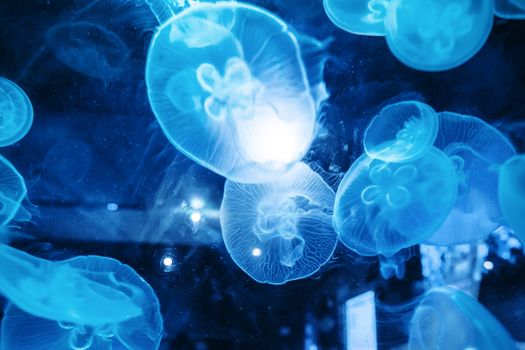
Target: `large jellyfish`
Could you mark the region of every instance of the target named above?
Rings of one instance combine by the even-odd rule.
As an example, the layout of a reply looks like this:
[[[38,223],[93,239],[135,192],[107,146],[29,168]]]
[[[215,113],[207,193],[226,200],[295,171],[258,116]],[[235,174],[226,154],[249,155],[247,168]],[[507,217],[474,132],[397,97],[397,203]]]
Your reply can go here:
[[[254,6],[235,2],[219,2],[212,4],[202,4],[186,9],[162,25],[153,39],[147,58],[146,79],[150,104],[164,132],[175,147],[195,161],[213,171],[235,182],[256,183],[277,177],[302,158],[312,142],[316,125],[316,110],[297,40],[286,24],[269,12]]]
[[[415,311],[410,323],[408,350],[420,350],[433,349],[437,350],[460,349],[490,350],[497,349],[517,349],[516,344],[501,323],[482,305],[476,300],[460,290],[450,287],[441,287],[432,289],[426,293]]]
[[[436,139],[435,146],[440,149],[447,155],[454,165],[458,180],[458,197],[453,209],[444,223],[427,241],[427,243],[437,245],[448,245],[474,242],[485,237],[501,225],[501,213],[498,207],[498,167],[515,154],[514,146],[496,129],[478,118],[474,117],[447,112],[439,113],[440,125],[438,135]]]
[[[328,185],[304,163],[297,163],[292,169],[274,181],[261,184],[242,184],[226,181],[224,196],[220,211],[220,219],[225,245],[232,258],[239,267],[255,280],[262,283],[279,284],[309,276],[316,272],[332,255],[337,242],[337,236],[332,227],[332,213],[335,194]]]
[[[337,191],[334,210],[334,226],[344,244],[361,255],[370,256],[380,254],[390,257],[401,249],[421,242],[431,235],[444,221],[455,203],[457,191],[457,181],[451,161],[439,150],[433,147],[424,156],[410,162],[398,163],[388,163],[362,155],[351,167],[344,177]]]
[[[72,69],[80,73],[94,78],[103,79],[111,78],[119,74],[122,70],[130,55],[130,51],[126,44],[122,41],[118,35],[107,28],[97,24],[85,21],[79,21],[75,22],[58,24],[50,28],[45,35],[47,45],[51,50],[57,59]]]
[[[0,227],[6,225],[14,218],[20,218],[18,214],[30,215],[21,208],[21,204],[27,193],[25,183],[23,178],[13,165],[6,159],[0,155]]]
[[[491,30],[493,21],[493,0],[392,0],[385,19],[386,37],[388,45],[394,55],[403,63],[412,68],[425,71],[439,71],[451,69],[460,65],[468,60],[479,51],[484,44]]]
[[[33,120],[33,107],[27,95],[20,87],[10,80],[0,77],[0,147],[8,146],[17,142],[25,136],[31,127]]]
[[[521,242],[525,244],[525,155],[519,155],[511,158],[501,166],[499,174],[499,183],[498,187],[499,197],[499,205],[505,219]]]
[[[355,34],[374,36],[385,36],[385,27],[384,22],[389,4],[392,0],[324,0],[323,3],[325,11],[330,20],[338,27],[348,32]]]
[[[511,19],[515,19],[520,20],[525,19],[525,0],[494,0],[494,11],[495,15],[502,18]]]
[[[439,124],[439,120],[435,111],[429,105],[416,101],[405,101],[386,106],[380,112],[371,122],[367,128],[364,135],[364,144],[365,152],[372,158],[381,160],[387,162],[402,162],[416,159],[424,155],[432,146],[437,135]]]
[[[31,273],[42,272],[54,283],[49,285],[40,276],[40,285],[31,285],[34,299],[42,295],[42,291],[52,291],[49,296],[53,303],[48,305],[49,308],[56,307],[60,310],[66,310],[67,306],[82,312],[74,320],[48,315],[38,315],[31,310],[20,308],[19,304],[12,303],[6,310],[2,326],[2,344],[4,349],[13,349],[28,350],[32,349],[51,350],[63,349],[82,350],[88,349],[99,350],[129,350],[158,349],[162,337],[163,327],[158,301],[151,287],[130,267],[110,258],[94,256],[83,256],[56,263],[55,270],[62,268],[69,273],[55,277],[63,277],[59,285],[52,278],[52,271],[36,271]],[[84,281],[74,278],[76,272],[92,283],[92,291],[85,289]],[[79,288],[74,296],[76,300],[69,300],[69,286]],[[101,295],[98,300],[93,298],[94,291]],[[94,315],[96,317],[84,317],[86,313]]]

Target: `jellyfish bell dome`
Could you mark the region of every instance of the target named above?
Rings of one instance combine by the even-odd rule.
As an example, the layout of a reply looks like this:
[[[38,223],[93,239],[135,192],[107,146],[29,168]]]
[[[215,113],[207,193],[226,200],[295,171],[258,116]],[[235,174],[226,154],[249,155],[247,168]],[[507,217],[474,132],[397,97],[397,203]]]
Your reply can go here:
[[[0,156],[0,226],[3,226],[9,223],[17,214],[21,208],[21,204],[26,195],[27,191],[25,183],[23,178],[13,165],[6,159],[2,156]]]
[[[415,69],[425,71],[441,71],[454,68],[464,63],[477,53],[484,44],[492,28],[493,18],[493,0],[392,0],[389,6],[385,22],[387,44],[394,55],[404,64]]]
[[[525,1],[521,0],[494,0],[494,14],[498,17],[507,19],[511,19],[520,20],[525,19]]]
[[[148,55],[146,69],[146,80],[151,107],[165,134],[176,148],[201,165],[233,181],[245,183],[258,183],[276,177],[285,172],[303,157],[313,140],[316,124],[316,106],[310,88],[297,39],[284,22],[265,10],[254,6],[235,2],[218,2],[197,4],[181,12],[162,25],[153,38]]]
[[[433,234],[436,229],[440,227],[449,214],[455,202],[457,193],[457,181],[451,161],[439,150],[433,147],[424,156],[409,162],[399,163],[390,163],[371,158],[364,154],[355,161],[344,177],[337,190],[333,218],[334,226],[343,244],[361,255],[370,256],[381,254],[390,257],[401,249],[420,243]]]
[[[0,147],[12,145],[20,140],[27,134],[31,127],[33,120],[33,107],[27,95],[20,87],[10,80],[0,77]]]
[[[259,184],[241,184],[226,180],[223,200],[220,211],[220,219],[225,245],[234,262],[253,279],[261,283],[280,284],[310,276],[317,271],[332,255],[337,242],[337,236],[331,224],[333,203],[335,194],[319,175],[314,172],[304,163],[297,163],[292,169],[275,181]]]
[[[499,205],[505,219],[514,232],[516,236],[520,239],[522,243],[525,243],[525,219],[524,215],[525,211],[525,155],[521,154],[508,159],[500,168],[498,189],[499,199]]]
[[[448,112],[438,113],[440,124],[435,146],[444,152],[453,164],[458,182],[458,194],[457,199],[452,210],[441,227],[436,230],[432,236],[427,239],[426,244],[447,246],[454,244],[473,243],[485,237],[499,227],[502,223],[502,216],[498,203],[498,185],[499,167],[508,159],[516,154],[514,147],[505,136],[496,129],[479,118],[475,117]]]
[[[329,19],[338,27],[348,32],[359,35],[378,36],[384,36],[385,32],[384,21],[390,0],[323,0],[324,9]]]
[[[364,140],[364,144],[365,152],[372,158],[381,160],[387,162],[403,162],[418,158],[424,155],[432,146],[437,135],[439,124],[439,120],[436,112],[429,105],[416,101],[404,101],[389,105],[382,109],[378,115],[373,119],[365,131]]]

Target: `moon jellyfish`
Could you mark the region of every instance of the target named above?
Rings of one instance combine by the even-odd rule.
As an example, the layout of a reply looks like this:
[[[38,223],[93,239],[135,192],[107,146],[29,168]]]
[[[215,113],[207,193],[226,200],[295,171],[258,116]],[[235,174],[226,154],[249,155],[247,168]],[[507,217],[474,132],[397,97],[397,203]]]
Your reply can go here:
[[[27,95],[20,87],[10,80],[0,77],[0,147],[8,146],[17,142],[23,138],[28,132],[31,127],[33,120],[33,107]]]
[[[457,192],[457,182],[452,162],[440,151],[433,147],[424,156],[410,162],[400,163],[388,163],[363,155],[356,160],[344,177],[337,191],[334,210],[334,226],[344,245],[362,255],[369,256],[381,254],[390,257],[401,249],[420,243],[432,234],[443,223],[455,203]]]
[[[88,349],[127,350],[158,349],[162,334],[163,327],[158,301],[151,287],[130,267],[110,258],[94,256],[83,256],[56,263],[56,265],[66,269],[78,270],[97,287],[94,291],[98,291],[105,299],[114,301],[106,305],[91,298],[82,287],[77,293],[79,300],[70,306],[78,308],[78,303],[85,304],[92,312],[101,315],[94,318],[77,317],[74,321],[36,315],[29,310],[25,310],[12,303],[6,310],[2,326],[2,340],[3,348],[24,350],[35,349],[64,349],[83,350]],[[55,290],[59,308],[65,308],[67,301],[67,290]],[[114,293],[125,295],[132,303],[132,307],[126,307],[115,298]],[[62,281],[66,287],[70,284],[74,284],[76,280],[66,279]],[[113,318],[108,315],[122,313],[123,317]],[[33,294],[41,295],[40,289],[34,289]],[[52,289],[45,285],[41,285],[45,290]],[[111,290],[101,289],[111,285]],[[60,300],[66,298],[61,306]]]
[[[338,27],[348,32],[355,34],[374,36],[385,36],[385,31],[384,20],[386,15],[387,9],[391,0],[324,0],[323,3],[325,11],[330,20]]]
[[[261,184],[242,184],[226,181],[224,195],[220,211],[220,219],[225,245],[234,262],[253,279],[261,283],[280,284],[312,275],[331,257],[337,242],[337,236],[332,227],[332,210],[335,195],[328,185],[304,163],[297,163],[292,169],[274,181]]]
[[[62,23],[54,26],[46,32],[45,37],[47,44],[57,59],[70,68],[80,73],[94,78],[103,79],[111,78],[119,74],[130,55],[130,51],[127,46],[120,38],[117,34],[108,29],[97,24],[85,21],[79,21],[71,23]]]
[[[435,350],[463,349],[489,350],[496,349],[517,349],[516,344],[501,323],[482,305],[476,299],[457,289],[449,287],[438,287],[427,292],[413,314],[410,324],[408,350],[414,350],[437,349]]]
[[[511,158],[500,168],[498,189],[499,195],[499,204],[504,217],[522,243],[525,243],[525,159],[525,155],[519,155]]]
[[[421,157],[432,147],[437,135],[439,124],[439,120],[435,111],[429,105],[416,101],[405,101],[386,106],[380,112],[371,122],[367,128],[364,135],[364,144],[365,152],[372,158],[381,160],[387,162],[402,162],[407,161]]]
[[[26,195],[27,192],[24,180],[20,174],[8,160],[1,156],[0,157],[0,226],[3,226],[9,223],[20,212],[24,211],[25,214],[30,215],[21,208],[21,204]]]
[[[493,5],[492,0],[393,0],[390,5],[385,19],[386,37],[388,45],[393,54],[403,63],[412,68],[425,71],[440,71],[455,68],[468,60],[478,52],[484,44],[491,30],[493,21]]]
[[[511,19],[525,19],[525,0],[494,0],[494,11],[495,15],[502,18]]]
[[[476,117],[445,112],[439,114],[440,126],[435,146],[443,151],[453,163],[458,181],[458,197],[453,209],[441,227],[427,240],[426,244],[441,245],[449,245],[475,242],[485,237],[501,225],[502,217],[498,203],[498,167],[515,154],[515,150],[511,144],[498,130]]]
[[[202,4],[186,9],[161,26],[153,39],[147,58],[146,79],[151,107],[168,139],[176,148],[201,165],[233,181],[245,183],[264,182],[285,172],[304,156],[312,141],[316,124],[316,110],[296,37],[282,21],[269,12],[254,6],[235,2],[218,2],[214,4]]]

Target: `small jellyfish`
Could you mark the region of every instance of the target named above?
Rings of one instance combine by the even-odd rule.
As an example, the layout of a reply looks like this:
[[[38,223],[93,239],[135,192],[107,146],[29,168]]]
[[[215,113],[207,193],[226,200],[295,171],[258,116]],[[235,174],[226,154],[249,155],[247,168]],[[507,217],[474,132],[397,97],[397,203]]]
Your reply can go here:
[[[493,0],[392,0],[385,19],[386,37],[388,45],[393,54],[403,63],[412,68],[425,71],[440,71],[454,68],[464,63],[477,53],[484,44],[491,30],[493,21]]]
[[[18,220],[20,214],[30,215],[21,208],[21,204],[26,195],[27,191],[23,177],[20,174],[8,160],[1,156],[0,157],[0,227],[6,225],[14,218]]]
[[[293,168],[278,179],[271,182],[260,184],[242,184],[226,181],[224,195],[220,211],[220,219],[225,245],[235,263],[252,278],[260,283],[282,284],[288,281],[304,278],[313,274],[332,256],[337,242],[337,236],[332,227],[332,210],[335,195],[328,185],[304,163],[297,163]]]
[[[248,183],[258,183],[270,180],[285,172],[303,157],[312,142],[316,125],[316,106],[308,80],[297,39],[286,24],[269,12],[254,6],[235,2],[218,2],[213,4],[205,3],[186,9],[162,25],[152,40],[147,59],[146,76],[149,100],[153,111],[170,142],[180,151],[201,165],[235,182]]]
[[[98,24],[85,21],[77,21],[79,22],[65,23],[58,24],[52,27],[46,32],[45,37],[47,45],[58,60],[75,71],[93,78],[103,79],[103,80],[117,76],[122,70],[130,55],[130,51],[127,46],[116,33]]]
[[[500,168],[498,189],[499,195],[499,205],[505,219],[521,242],[525,244],[525,155],[519,155],[511,158],[504,163]]]
[[[82,256],[54,264],[65,268],[82,271],[83,275],[95,285],[104,286],[111,286],[130,298],[135,309],[128,317],[112,320],[106,317],[100,317],[91,321],[80,317],[74,321],[43,317],[39,315],[35,315],[30,311],[23,309],[13,303],[6,309],[2,326],[2,344],[4,349],[18,349],[23,350],[38,349],[107,350],[127,350],[158,349],[163,331],[163,325],[158,301],[151,287],[130,267],[110,258],[94,256]],[[84,289],[79,289],[78,294],[78,302],[83,303],[91,308],[93,313],[104,314],[110,314],[124,311],[124,305],[115,300],[113,304],[105,305],[89,298],[89,295],[83,295]],[[57,302],[64,298],[64,305],[68,300],[68,293],[67,289],[62,292],[59,287],[57,291]],[[99,292],[109,300],[112,295],[102,289],[93,289]],[[68,283],[72,284],[75,280],[67,279],[63,281],[67,288]],[[85,296],[87,300],[80,299]]]
[[[365,154],[356,160],[344,177],[337,191],[334,210],[334,226],[344,244],[361,255],[370,256],[381,254],[390,257],[401,249],[420,243],[431,235],[446,219],[455,203],[457,192],[457,181],[451,161],[439,150],[433,147],[424,156],[410,162],[400,163],[389,163],[370,158]]]
[[[323,3],[325,11],[329,19],[338,27],[348,32],[359,35],[378,36],[385,36],[385,27],[384,22],[389,4],[392,0],[324,0]]]
[[[410,322],[408,350],[420,350],[433,349],[437,350],[460,349],[492,350],[497,349],[517,349],[515,342],[501,323],[481,304],[474,298],[459,290],[451,287],[441,287],[432,289],[425,294],[415,311]]]
[[[33,107],[27,95],[20,87],[10,80],[0,77],[0,147],[11,145],[22,139],[28,132],[31,127],[33,120]]]
[[[425,154],[432,146],[436,138],[439,126],[439,120],[435,111],[429,105],[416,101],[405,101],[386,106],[380,112],[371,122],[366,129],[364,136],[364,148],[369,157],[387,162],[403,162],[419,158]]]
[[[494,11],[495,15],[502,18],[520,20],[525,19],[525,0],[494,0]]]
[[[448,246],[455,244],[472,243],[487,236],[502,224],[502,217],[498,203],[498,167],[517,152],[507,138],[496,129],[479,118],[447,112],[438,113],[440,124],[435,146],[443,151],[449,158],[454,166],[458,183],[458,196],[454,207],[443,224],[426,242],[427,244]]]

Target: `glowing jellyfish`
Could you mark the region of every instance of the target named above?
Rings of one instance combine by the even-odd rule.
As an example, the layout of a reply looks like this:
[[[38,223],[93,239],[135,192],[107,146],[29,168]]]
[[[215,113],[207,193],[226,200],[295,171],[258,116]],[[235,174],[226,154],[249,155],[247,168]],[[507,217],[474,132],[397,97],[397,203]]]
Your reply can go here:
[[[4,226],[14,218],[18,219],[17,215],[24,211],[24,215],[30,215],[21,208],[21,204],[26,195],[27,192],[23,177],[20,174],[8,160],[1,156],[0,157],[0,226]]]
[[[16,143],[26,135],[31,127],[33,120],[33,110],[32,105],[28,97],[21,88],[10,80],[0,77],[0,147],[7,146]]]
[[[147,60],[146,79],[150,104],[164,132],[173,145],[186,155],[207,168],[236,182],[247,183],[262,182],[282,174],[302,158],[312,142],[316,121],[316,110],[296,37],[288,28],[286,24],[269,12],[254,6],[235,2],[219,2],[212,4],[202,4],[186,9],[161,26],[152,41]]]
[[[9,306],[5,312],[2,328],[2,348],[23,350],[36,349],[62,349],[83,350],[88,349],[127,350],[158,349],[162,335],[163,327],[158,301],[151,287],[130,267],[110,258],[94,256],[83,256],[53,264],[68,271],[81,271],[81,275],[93,284],[91,290],[83,288],[84,282],[78,279],[71,279],[76,275],[69,273],[59,282],[64,285],[45,285],[45,277],[40,277],[41,282],[38,286],[32,285],[34,298],[41,296],[43,291],[53,291],[56,295],[50,296],[51,304],[46,307],[51,308],[57,306],[59,310],[66,310],[66,306],[72,306],[71,314],[75,310],[84,311],[73,320],[34,314],[33,310],[21,309],[19,304]],[[68,303],[70,297],[68,287],[76,284],[80,288],[76,291],[74,302]],[[52,270],[35,272],[43,272],[47,279],[52,279]],[[95,292],[101,294],[98,300],[92,297]],[[84,317],[87,311],[96,317]]]
[[[393,54],[403,63],[412,68],[425,71],[438,71],[450,69],[460,65],[468,60],[479,51],[484,44],[491,30],[493,21],[493,0],[393,0],[389,6],[385,23],[387,43]]]
[[[430,290],[426,293],[414,313],[410,323],[408,350],[420,350],[433,349],[437,350],[462,349],[490,350],[497,349],[517,349],[516,344],[501,323],[482,305],[476,299],[457,289],[449,287],[441,287]]]
[[[47,44],[57,59],[72,69],[80,73],[94,78],[103,79],[111,78],[119,74],[122,70],[130,55],[130,51],[126,45],[117,34],[106,28],[94,23],[83,21],[69,23],[62,23],[54,26],[47,31],[45,35]]]
[[[390,256],[402,249],[421,242],[431,235],[443,223],[455,203],[457,191],[457,181],[452,163],[442,152],[432,147],[424,156],[413,161],[402,163],[389,163],[372,159],[365,155],[356,160],[344,177],[337,191],[334,210],[334,226],[344,244],[361,255],[370,256],[380,254]]]
[[[316,272],[332,255],[337,242],[337,235],[332,228],[331,217],[334,199],[334,193],[324,181],[304,163],[297,163],[291,170],[273,182],[261,184],[241,184],[227,181],[225,187],[220,213],[223,238],[227,249],[236,264],[255,280],[262,283],[279,284],[309,276]]]
[[[499,204],[505,219],[523,244],[525,241],[525,155],[519,155],[511,158],[500,168],[498,189],[499,195]]]
[[[475,242],[485,237],[502,224],[502,217],[498,203],[498,167],[515,154],[515,150],[511,144],[498,130],[476,117],[446,112],[439,114],[440,126],[435,146],[440,149],[447,155],[454,165],[458,180],[458,197],[453,209],[443,225],[425,243],[437,245],[449,245]]]
[[[330,20],[338,27],[348,32],[355,34],[374,36],[385,36],[385,31],[384,20],[386,16],[387,9],[391,0],[324,0],[323,3],[325,11]]]
[[[494,0],[494,11],[495,15],[502,18],[511,19],[525,19],[525,0]]]
[[[416,101],[405,101],[386,106],[380,112],[371,122],[365,131],[364,140],[364,144],[365,152],[372,158],[381,160],[387,162],[402,162],[416,159],[424,155],[432,146],[437,135],[439,124],[439,120],[435,111],[429,106],[423,103]]]

